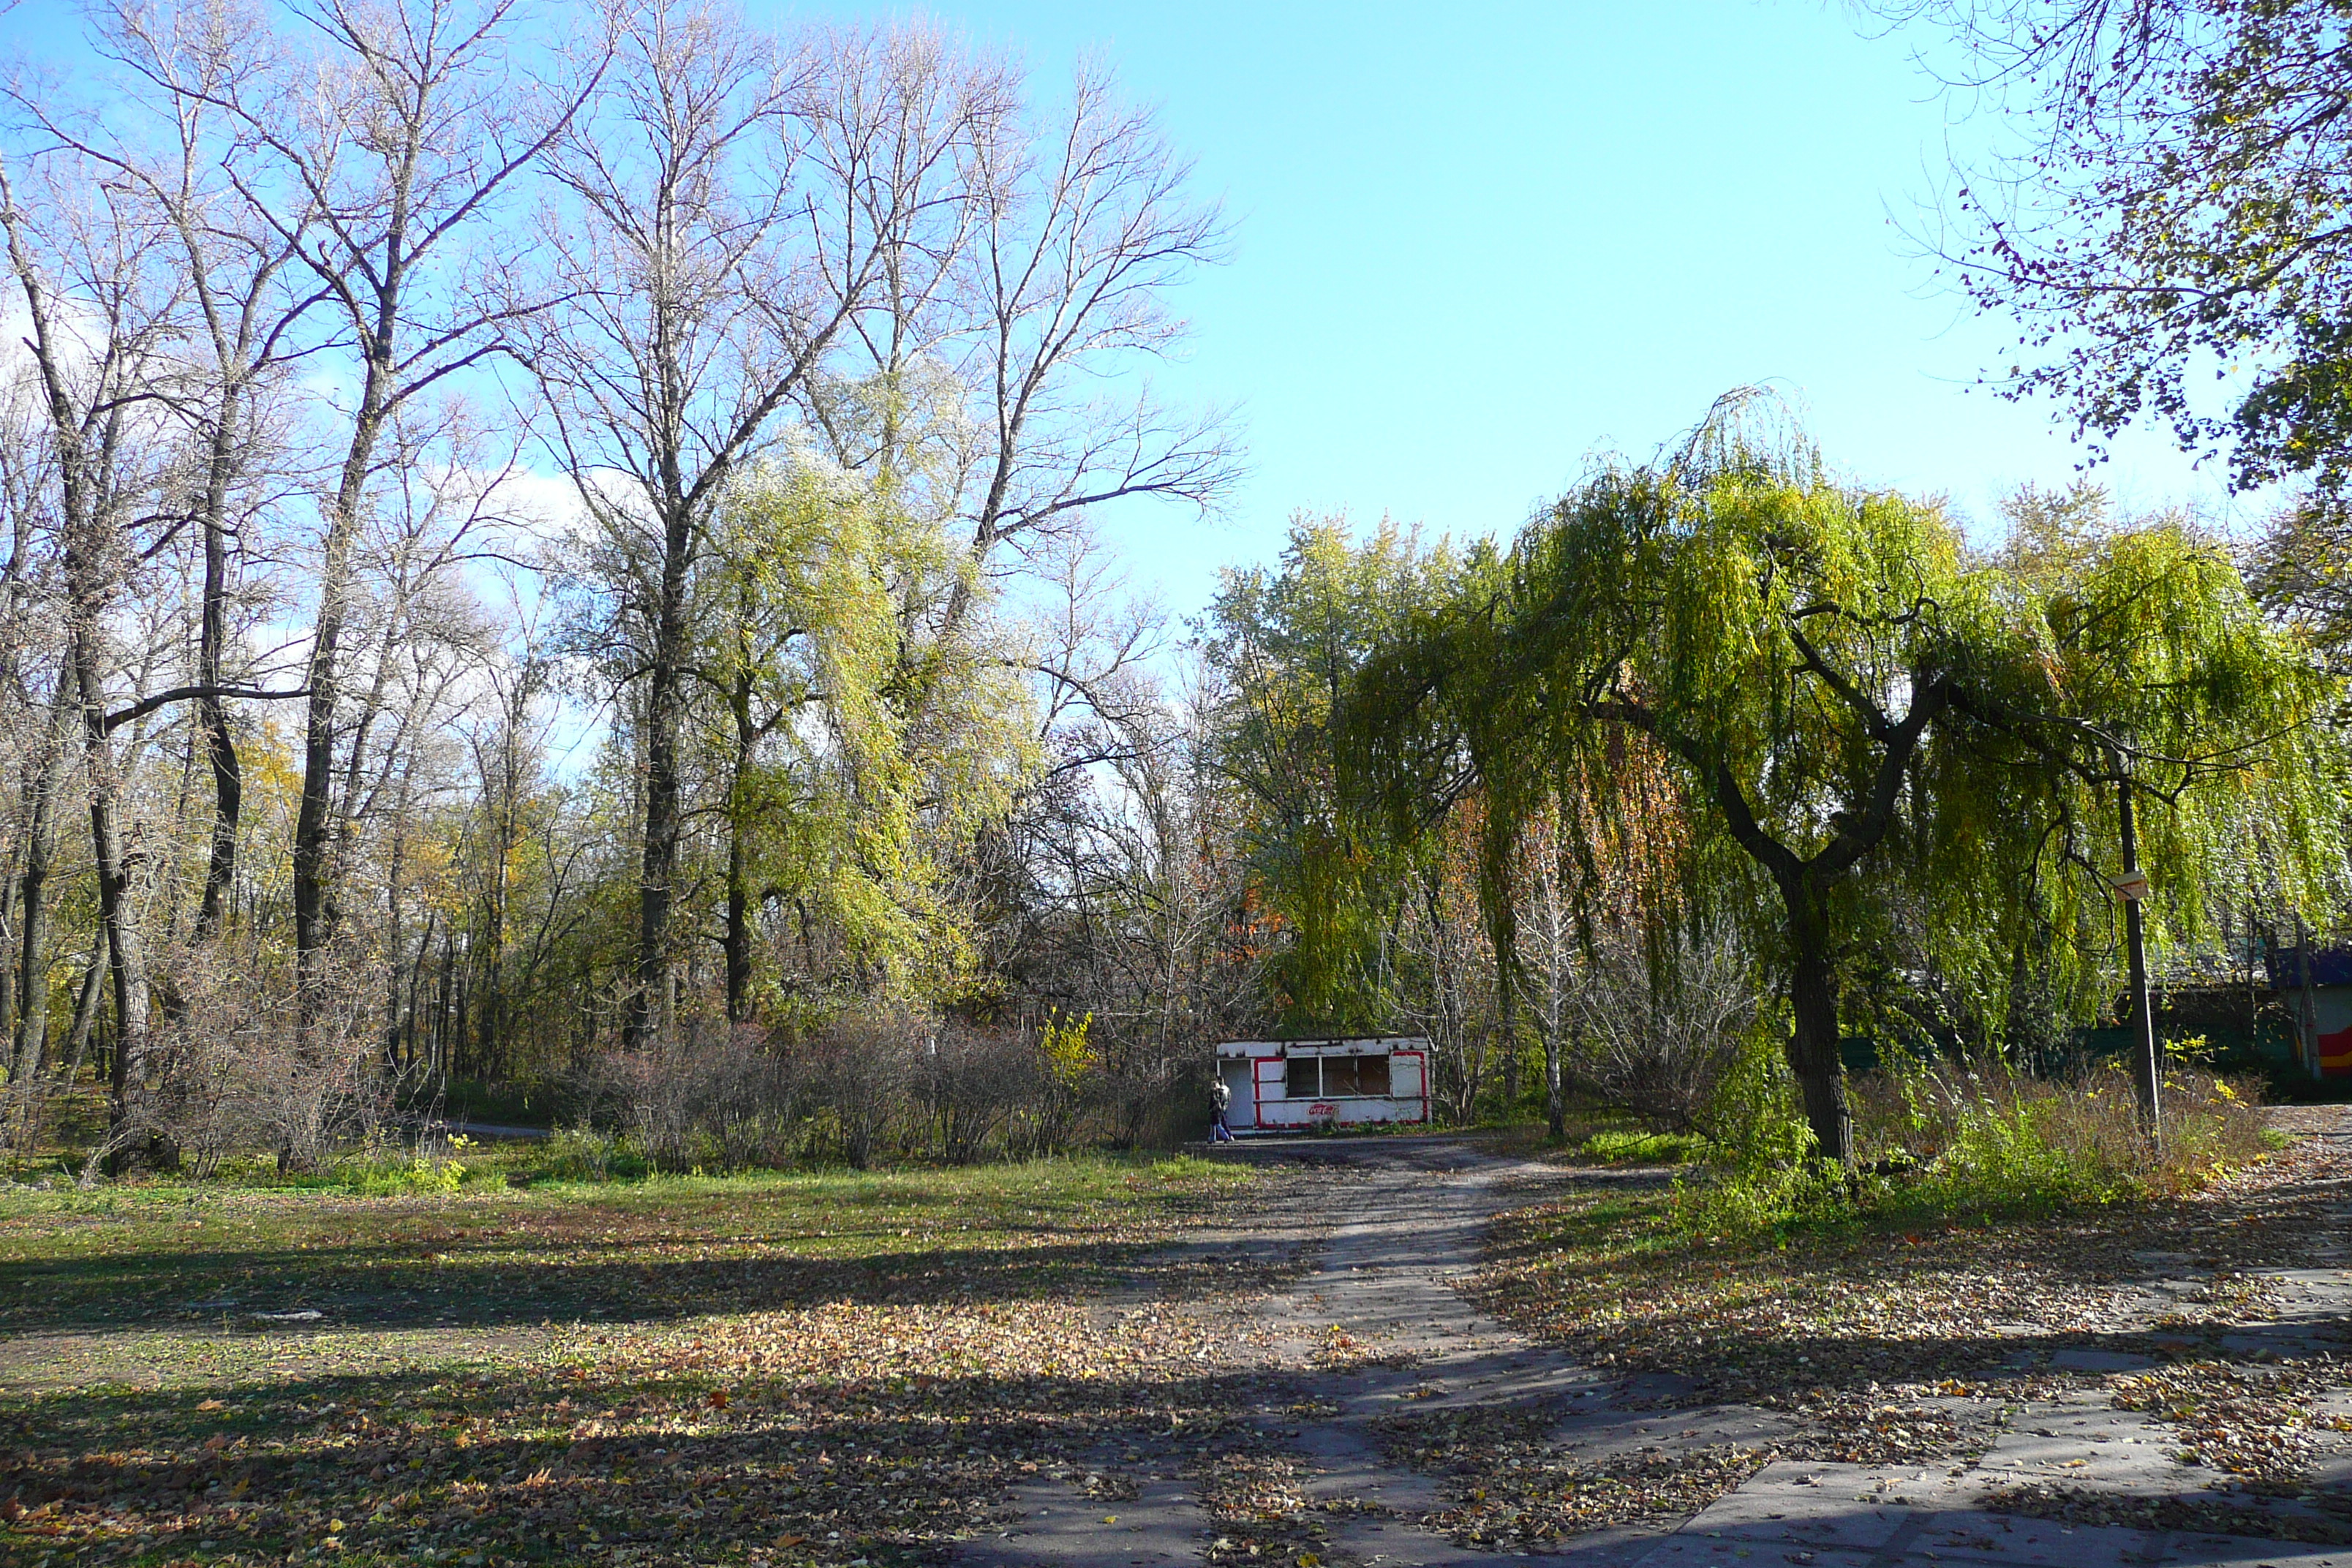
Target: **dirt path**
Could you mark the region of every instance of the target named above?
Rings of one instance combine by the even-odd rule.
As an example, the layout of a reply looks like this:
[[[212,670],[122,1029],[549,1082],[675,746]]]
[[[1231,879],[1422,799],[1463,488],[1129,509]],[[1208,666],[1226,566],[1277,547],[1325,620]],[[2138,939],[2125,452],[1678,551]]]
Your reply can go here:
[[[1675,1392],[1656,1381],[1631,1386],[1530,1342],[1471,1308],[1457,1287],[1477,1267],[1486,1227],[1496,1213],[1556,1193],[1564,1180],[1663,1182],[1664,1173],[1578,1173],[1489,1158],[1455,1141],[1401,1141],[1318,1154],[1351,1167],[1323,1191],[1338,1208],[1308,1276],[1260,1309],[1266,1342],[1250,1442],[1212,1474],[1181,1475],[1177,1454],[1138,1446],[1101,1455],[1104,1468],[1062,1481],[1042,1480],[1015,1493],[1022,1521],[1003,1534],[969,1544],[958,1560],[972,1568],[1251,1561],[1234,1547],[1244,1522],[1263,1527],[1278,1514],[1312,1514],[1320,1527],[1308,1549],[1322,1562],[1428,1565],[1564,1560],[1626,1563],[1656,1542],[1661,1528],[1592,1532],[1561,1553],[1497,1552],[1458,1546],[1444,1532],[1442,1481],[1398,1458],[1404,1421],[1473,1413],[1556,1411],[1599,1446],[1637,1446],[1673,1430],[1725,1439],[1780,1429],[1766,1412],[1680,1412],[1670,1419],[1616,1408]]]
[[[1432,1140],[1371,1144],[1331,1155],[1349,1164],[1322,1192],[1329,1229],[1301,1281],[1262,1304],[1247,1436],[1205,1468],[1176,1442],[1112,1444],[1083,1475],[1042,1479],[1014,1494],[1019,1522],[961,1550],[963,1568],[1303,1561],[1437,1568],[1476,1563],[1572,1562],[1593,1568],[2121,1568],[2132,1564],[2352,1568],[2352,1549],[2268,1538],[2274,1532],[2344,1539],[2343,1514],[2317,1502],[2243,1493],[2182,1462],[2180,1413],[2126,1409],[2098,1387],[2076,1387],[1998,1405],[1951,1399],[1961,1450],[1951,1461],[1881,1467],[1757,1458],[1807,1448],[1803,1421],[1774,1409],[1696,1403],[1695,1386],[1666,1373],[1628,1378],[1580,1363],[1570,1347],[1542,1347],[1472,1308],[1461,1290],[1494,1215],[1584,1184],[1664,1182],[1666,1173],[1573,1171],[1492,1158],[1466,1144]],[[2302,1264],[2261,1279],[2273,1310],[2224,1339],[2208,1377],[2242,1377],[2254,1400],[2283,1365],[2340,1381],[2335,1337],[2352,1318],[2352,1278],[2338,1247],[2352,1209],[2352,1121],[2325,1116],[2299,1131],[2347,1145],[2322,1180],[2344,1200]],[[1537,1547],[1479,1538],[1457,1506],[1475,1495],[1499,1452],[1543,1479],[1606,1492],[1621,1478],[1691,1472],[1696,1514],[1611,1524]],[[2352,1489],[2352,1443],[2325,1431],[2329,1418],[2352,1430],[2352,1392],[2338,1384],[2305,1400],[2314,1478]],[[2020,1355],[2021,1373],[2126,1373],[2152,1364],[2129,1354],[2063,1350]],[[2164,1315],[2178,1260],[2151,1256],[2143,1310],[2150,1324]],[[2142,1528],[2078,1521],[2105,1498],[2177,1528]],[[2025,1517],[2011,1505],[2059,1487],[2078,1522]]]

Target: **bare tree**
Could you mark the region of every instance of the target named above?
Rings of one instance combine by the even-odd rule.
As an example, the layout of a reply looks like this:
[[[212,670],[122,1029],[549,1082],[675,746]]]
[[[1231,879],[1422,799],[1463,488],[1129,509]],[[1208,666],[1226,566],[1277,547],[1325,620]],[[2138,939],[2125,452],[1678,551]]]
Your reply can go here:
[[[593,46],[568,62],[541,55],[527,62],[514,46],[527,20],[518,0],[324,0],[298,13],[310,50],[284,47],[254,68],[218,69],[210,61],[161,83],[183,99],[212,105],[236,122],[230,181],[255,219],[299,258],[310,351],[334,350],[349,367],[348,402],[338,406],[334,479],[322,497],[317,598],[307,669],[302,792],[293,848],[293,901],[299,962],[308,978],[323,977],[323,953],[334,933],[346,653],[352,595],[352,553],[364,522],[386,426],[404,406],[499,352],[499,326],[529,305],[493,283],[503,264],[492,248],[494,207],[577,113],[603,65]],[[551,88],[539,85],[552,65],[569,68]],[[236,47],[225,34],[211,47]]]
[[[168,402],[188,433],[192,460],[181,503],[200,540],[203,565],[191,697],[198,711],[195,736],[213,784],[213,809],[206,868],[193,934],[200,944],[220,932],[235,876],[244,781],[227,707],[242,672],[230,645],[236,546],[268,461],[266,401],[296,342],[293,335],[310,300],[284,288],[289,268],[299,270],[316,209],[285,208],[262,220],[241,198],[237,121],[221,104],[240,81],[271,75],[278,39],[225,0],[193,6],[162,12],[131,4],[94,9],[92,21],[98,52],[120,68],[125,87],[101,109],[69,115],[46,92],[14,95],[26,114],[133,192],[174,250],[189,300],[189,330],[178,348],[183,363]]]
[[[142,535],[170,525],[158,510],[158,406],[184,299],[160,259],[157,232],[89,159],[54,147],[22,168],[0,161],[0,238],[26,324],[26,347],[47,416],[45,435],[53,447],[67,663],[59,691],[68,694],[80,732],[101,921],[110,952],[118,1044],[114,1060],[112,1117],[121,1148],[141,1142],[140,1157],[163,1164],[173,1158],[147,1113],[155,1069],[149,1053],[150,977],[137,905],[143,891],[146,856],[126,834],[120,809],[123,785],[111,733],[137,711],[113,712],[109,616],[128,574],[163,545]],[[25,1005],[46,1008],[46,953],[27,952]],[[27,879],[27,931],[37,929],[38,889]]]
[[[1076,526],[1095,507],[1150,496],[1213,512],[1240,474],[1239,454],[1223,411],[1173,412],[1143,390],[1106,397],[1106,377],[1181,344],[1186,324],[1169,310],[1168,295],[1200,267],[1221,258],[1225,231],[1218,206],[1190,197],[1191,165],[1168,144],[1151,113],[1123,102],[1108,72],[1089,66],[1076,75],[1066,106],[1055,116],[999,112],[975,118],[969,157],[978,212],[942,289],[901,291],[881,329],[860,335],[881,378],[904,391],[919,366],[946,366],[970,405],[948,506],[964,520],[973,564],[988,569],[1001,552]],[[953,637],[974,605],[975,578],[956,582],[942,613],[945,634]],[[856,465],[899,460],[887,450],[842,454]]]
[[[1585,1087],[1670,1131],[1718,1130],[1707,1116],[1753,1029],[1761,1000],[1750,955],[1736,936],[1725,929],[1685,921],[1646,931],[1616,924],[1600,927],[1566,1011],[1574,1037],[1570,1068]]]

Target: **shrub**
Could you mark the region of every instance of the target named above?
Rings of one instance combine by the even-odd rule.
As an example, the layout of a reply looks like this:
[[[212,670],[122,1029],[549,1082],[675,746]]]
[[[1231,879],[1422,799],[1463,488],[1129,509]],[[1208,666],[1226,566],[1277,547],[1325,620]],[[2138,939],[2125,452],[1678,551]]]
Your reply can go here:
[[[171,1150],[186,1173],[207,1177],[233,1154],[259,1146],[271,1152],[280,1174],[321,1172],[337,1152],[378,1138],[391,1111],[398,1083],[383,1066],[370,1018],[373,992],[363,971],[333,971],[318,984],[310,1027],[300,1029],[290,983],[272,984],[257,957],[222,950],[179,956],[153,1022],[157,1077],[152,1092],[134,1100],[131,1116],[111,1128],[90,1152],[83,1172],[87,1180],[113,1154],[142,1145]]]
[[[1570,1009],[1571,1037],[1565,1044],[1563,1066],[1574,1086],[1672,1133],[1702,1131],[1755,1037],[1761,1000],[1748,952],[1729,931],[1676,928],[1654,946],[1635,932],[1617,930],[1600,942]]]
[[[910,1129],[910,1152],[923,1152],[951,1163],[969,1163],[1022,1112],[1054,1104],[1060,1091],[1045,1057],[1029,1041],[1011,1032],[983,1030],[949,1022],[936,1028],[917,1075],[917,1097],[923,1116],[922,1125]],[[1058,1142],[1037,1138],[1034,1114],[1024,1122],[1031,1132],[1022,1152],[1034,1154],[1058,1146]]]
[[[912,1109],[914,1079],[935,1038],[936,1022],[928,1015],[905,1007],[876,1006],[847,1011],[820,1026],[794,1047],[795,1076],[814,1117],[814,1149],[858,1169],[867,1168],[883,1148],[887,1133]]]
[[[337,1170],[340,1185],[365,1195],[393,1195],[413,1194],[454,1193],[469,1184],[483,1184],[468,1166],[457,1161],[420,1155],[406,1161],[365,1160],[347,1162]]]
[[[1575,1150],[1585,1158],[1621,1163],[1682,1163],[1701,1156],[1712,1147],[1704,1138],[1694,1134],[1605,1130],[1591,1133]]]
[[[803,1120],[792,1063],[771,1047],[764,1031],[748,1025],[720,1029],[691,1025],[671,1042],[633,1051],[611,1051],[593,1059],[572,1086],[584,1121],[614,1128],[649,1164],[661,1169],[737,1169],[789,1165],[800,1151]],[[610,1171],[611,1151],[600,1155],[583,1142],[572,1146],[590,1168]]]

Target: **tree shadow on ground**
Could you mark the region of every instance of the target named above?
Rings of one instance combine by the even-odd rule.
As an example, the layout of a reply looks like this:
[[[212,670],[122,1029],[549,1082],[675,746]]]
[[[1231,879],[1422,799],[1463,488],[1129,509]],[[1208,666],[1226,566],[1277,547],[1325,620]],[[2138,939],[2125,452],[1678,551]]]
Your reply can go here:
[[[662,1321],[709,1313],[788,1310],[824,1301],[938,1305],[1044,1300],[1114,1291],[1181,1295],[1270,1282],[1280,1266],[1280,1248],[1194,1238],[1153,1242],[1075,1240],[997,1246],[895,1245],[851,1258],[798,1256],[782,1245],[724,1248],[720,1257],[677,1258],[674,1246],[556,1246],[535,1255],[496,1235],[432,1247],[352,1243],[332,1247],[193,1249],[0,1265],[0,1335],[223,1325],[235,1331],[269,1331],[263,1315],[317,1310],[324,1324],[388,1331],[514,1326],[577,1320]]]
[[[1105,1445],[1171,1472],[1203,1462],[1234,1431],[1243,1397],[1265,1381],[1206,1373],[1092,1378],[1053,1375],[825,1379],[767,1377],[743,1363],[614,1378],[593,1369],[513,1368],[468,1374],[423,1370],[298,1378],[200,1394],[79,1391],[0,1402],[0,1422],[15,1428],[0,1482],[0,1557],[63,1550],[278,1560],[334,1539],[345,1554],[480,1552],[488,1562],[567,1560],[629,1547],[656,1562],[716,1561],[779,1543],[837,1561],[912,1562],[1001,1517],[1007,1486],[1084,1462]]]

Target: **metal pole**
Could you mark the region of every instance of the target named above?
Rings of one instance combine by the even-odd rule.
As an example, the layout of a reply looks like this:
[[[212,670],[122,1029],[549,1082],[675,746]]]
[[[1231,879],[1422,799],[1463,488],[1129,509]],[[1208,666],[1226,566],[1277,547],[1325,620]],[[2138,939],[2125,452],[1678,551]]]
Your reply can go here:
[[[2296,943],[2302,975],[2302,983],[2296,1012],[2296,1036],[2298,1053],[2315,1079],[2324,1076],[2316,1037],[2316,1018],[2310,948],[2312,937],[2305,928],[2298,910],[2295,916]]]
[[[2143,1122],[2152,1148],[2160,1148],[2160,1073],[2156,1047],[2146,961],[2144,919],[2140,902],[2147,889],[2137,864],[2135,813],[2131,784],[2126,777],[2118,781],[2119,816],[2126,938],[2133,1025],[2136,1037],[2132,1046],[2134,1071]]]

